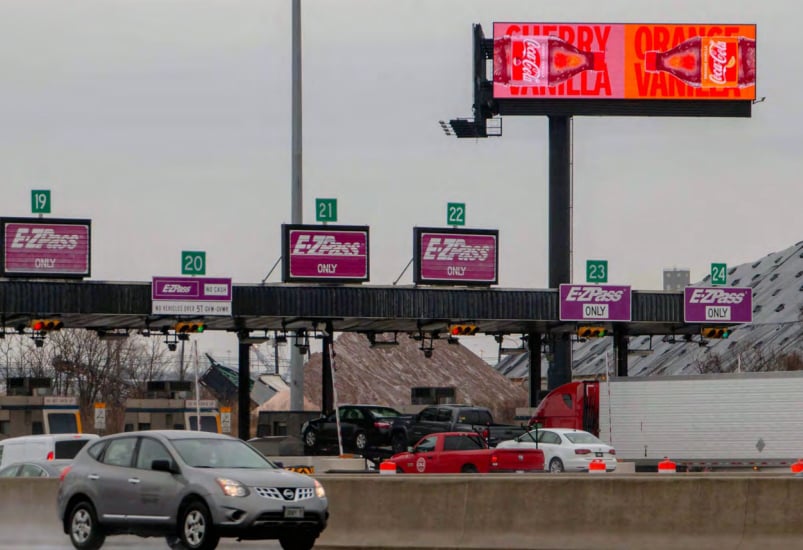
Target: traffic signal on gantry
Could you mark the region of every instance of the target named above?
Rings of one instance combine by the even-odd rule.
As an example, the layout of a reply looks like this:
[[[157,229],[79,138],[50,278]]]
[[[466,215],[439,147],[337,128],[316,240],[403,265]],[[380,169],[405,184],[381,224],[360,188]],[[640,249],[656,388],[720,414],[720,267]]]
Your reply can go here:
[[[56,319],[35,319],[31,321],[30,326],[34,331],[53,331],[60,330],[63,326],[63,321]]]
[[[582,338],[592,338],[603,337],[608,335],[608,331],[604,327],[590,326],[580,326],[577,330],[577,335]]]
[[[205,326],[202,322],[198,321],[191,321],[187,322],[180,322],[176,323],[174,329],[177,334],[202,333],[205,329]]]
[[[449,333],[451,336],[468,335],[472,335],[476,334],[479,330],[479,326],[472,324],[456,324],[449,326]]]
[[[701,330],[701,334],[703,338],[709,338],[713,339],[717,338],[726,339],[730,336],[730,329],[727,327],[702,327]]]

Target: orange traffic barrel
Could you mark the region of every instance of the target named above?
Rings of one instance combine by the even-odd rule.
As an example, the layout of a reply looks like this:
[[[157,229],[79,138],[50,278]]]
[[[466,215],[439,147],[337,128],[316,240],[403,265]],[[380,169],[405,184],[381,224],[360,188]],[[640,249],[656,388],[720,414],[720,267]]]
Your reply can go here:
[[[589,473],[606,473],[606,466],[604,460],[600,459],[593,459],[589,464],[588,469]]]
[[[670,460],[666,456],[665,459],[658,464],[658,473],[676,473],[676,464]]]
[[[384,461],[380,463],[380,474],[396,474],[396,463],[389,461]]]
[[[792,473],[798,474],[802,472],[803,472],[803,459],[799,459],[799,460],[791,465],[791,469]]]

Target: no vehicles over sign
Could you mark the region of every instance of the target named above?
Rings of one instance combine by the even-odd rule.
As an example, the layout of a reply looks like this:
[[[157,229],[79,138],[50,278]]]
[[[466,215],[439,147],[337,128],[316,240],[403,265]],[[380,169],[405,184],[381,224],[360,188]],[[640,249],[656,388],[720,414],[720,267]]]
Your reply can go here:
[[[559,316],[561,321],[631,321],[631,286],[603,285],[582,285],[562,284],[560,288],[560,307]]]

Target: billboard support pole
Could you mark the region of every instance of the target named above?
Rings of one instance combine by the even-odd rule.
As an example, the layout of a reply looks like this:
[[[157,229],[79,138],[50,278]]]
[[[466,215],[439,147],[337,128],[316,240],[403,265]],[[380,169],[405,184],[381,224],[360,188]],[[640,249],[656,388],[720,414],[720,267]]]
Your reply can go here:
[[[572,246],[571,236],[572,218],[572,116],[549,115],[549,122],[549,288],[558,288],[562,284],[571,283],[571,268]],[[572,381],[572,358],[571,339],[562,334],[550,334],[553,357],[548,370],[548,389],[552,390],[563,384]]]
[[[292,37],[291,41],[292,73],[292,102],[291,173],[291,222],[295,224],[303,223],[302,206],[302,91],[301,16],[301,0],[292,0],[291,17]],[[290,411],[303,411],[304,379],[304,358],[297,346],[297,337],[291,336],[289,350],[290,358]]]

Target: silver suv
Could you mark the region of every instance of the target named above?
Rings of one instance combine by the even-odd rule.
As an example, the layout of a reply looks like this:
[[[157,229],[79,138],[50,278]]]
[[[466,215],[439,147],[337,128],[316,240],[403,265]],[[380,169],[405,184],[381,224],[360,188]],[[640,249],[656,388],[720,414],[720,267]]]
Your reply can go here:
[[[85,446],[76,457],[71,467],[62,476],[58,494],[58,514],[74,547],[80,549],[96,549],[101,547],[107,535],[132,534],[143,536],[164,536],[169,546],[194,550],[213,550],[221,537],[236,537],[240,539],[278,539],[284,550],[309,550],[326,526],[328,515],[328,503],[322,485],[312,477],[287,471],[277,466],[243,441],[224,435],[196,431],[156,430],[124,433],[103,437]]]

